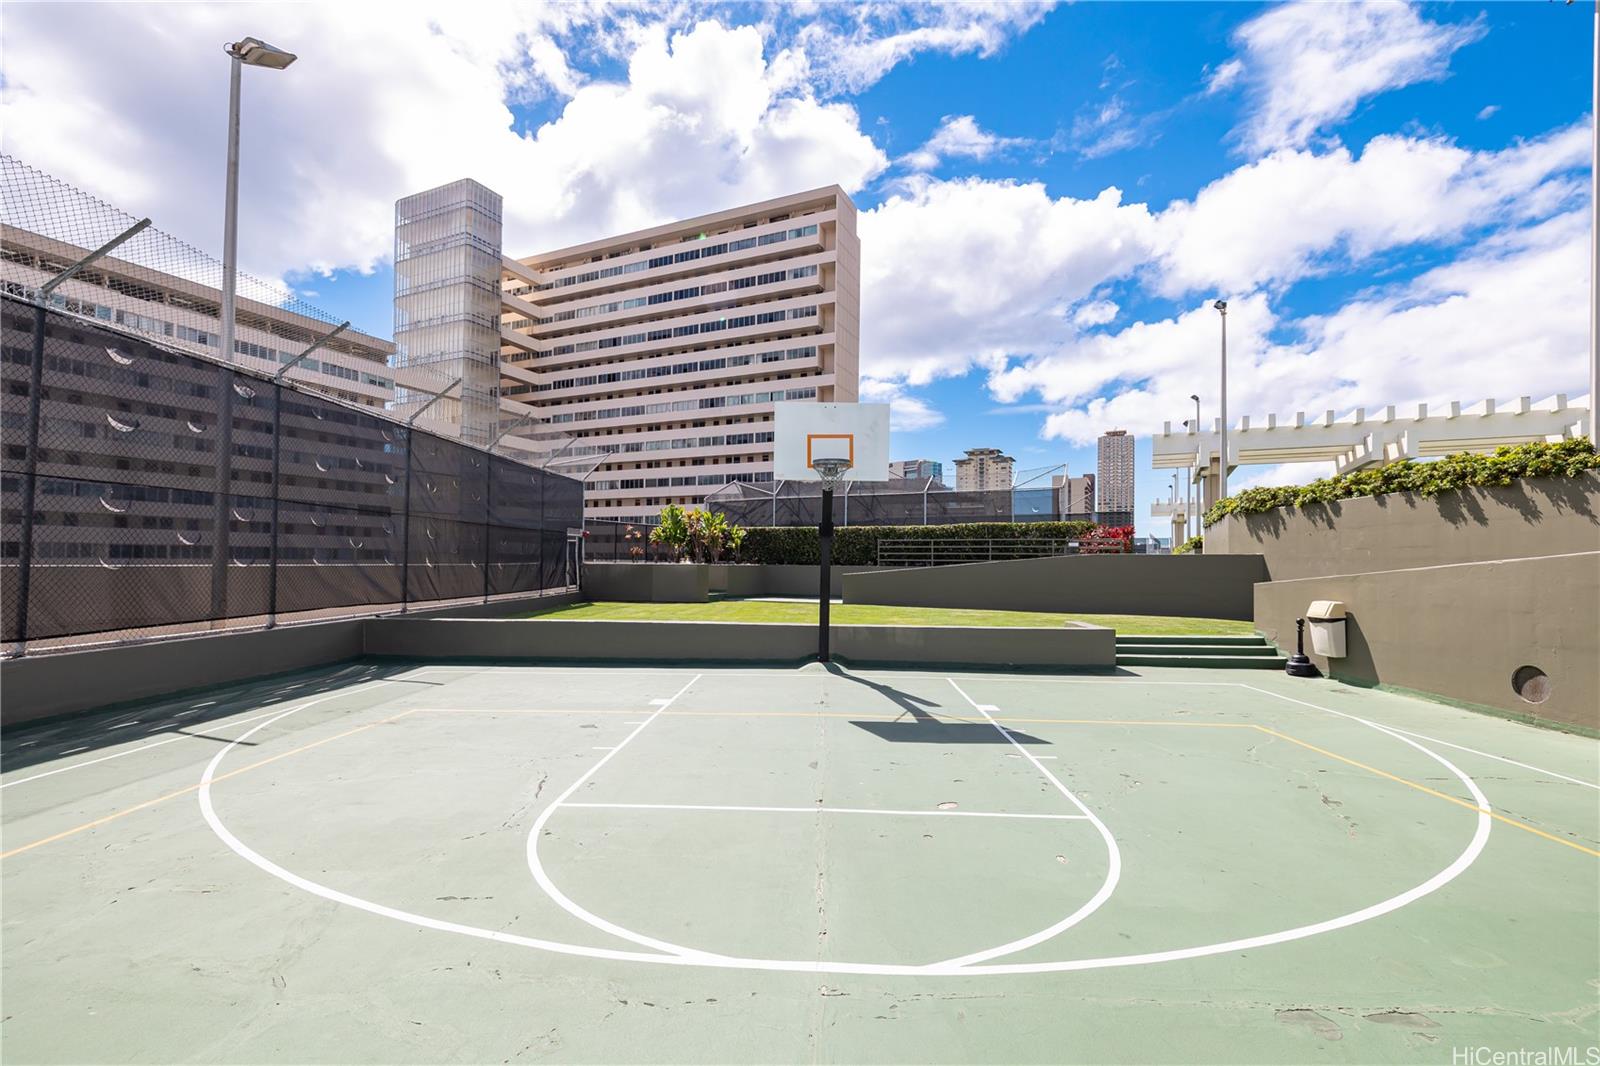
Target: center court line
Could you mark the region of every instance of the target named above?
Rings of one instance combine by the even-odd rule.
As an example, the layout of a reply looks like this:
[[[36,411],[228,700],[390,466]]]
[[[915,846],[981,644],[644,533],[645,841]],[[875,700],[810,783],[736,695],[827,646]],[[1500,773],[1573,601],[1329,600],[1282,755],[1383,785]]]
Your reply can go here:
[[[947,678],[948,683],[993,726],[1063,795],[1090,821],[1104,841],[1108,854],[1108,871],[1100,889],[1077,910],[1050,926],[1027,936],[998,946],[943,961],[937,966],[962,967],[1011,954],[1050,939],[1086,918],[1109,899],[1120,879],[1122,860],[1116,840],[1104,823],[1085,805],[1023,745],[997,722],[990,712],[971,698],[953,678]]]
[[[538,843],[551,816],[580,788],[705,675],[697,673],[669,698],[651,701],[657,708],[544,808],[530,828],[526,846],[527,864],[536,882],[549,898],[564,910],[585,923],[617,937],[687,959],[720,960],[722,956],[656,939],[627,929],[590,912],[565,895],[554,883],[543,867],[538,855]]]
[[[1087,815],[945,810],[914,810],[808,807],[674,804],[568,802],[563,805],[570,808],[648,810],[669,810],[723,812],[846,814],[865,815],[961,817],[1061,820],[1087,820]]]

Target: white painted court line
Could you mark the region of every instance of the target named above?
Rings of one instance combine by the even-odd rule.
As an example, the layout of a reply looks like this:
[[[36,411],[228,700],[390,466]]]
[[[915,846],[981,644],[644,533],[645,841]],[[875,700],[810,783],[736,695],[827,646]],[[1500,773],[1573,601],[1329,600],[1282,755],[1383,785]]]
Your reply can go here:
[[[1235,682],[1239,687],[1348,719],[1391,734],[1399,734],[1512,765],[1600,791],[1600,784],[1585,781],[1542,768],[1410,731],[1395,726],[1383,725],[1355,715],[1314,704],[1242,682]]]
[[[105,762],[181,741],[199,739],[195,735],[181,734],[133,748],[46,771],[16,780],[0,783],[0,789],[4,789]],[[253,717],[234,721],[212,723],[219,728],[243,725],[261,720],[282,712],[270,711]],[[72,754],[87,748],[78,748],[61,755]]]
[[[994,964],[960,967],[947,964],[855,963],[806,959],[796,960],[650,953],[623,949],[599,948],[520,935],[436,918],[384,905],[314,882],[276,864],[248,847],[223,825],[210,799],[211,783],[226,754],[256,732],[310,704],[302,704],[244,732],[215,755],[202,774],[198,796],[204,819],[219,839],[235,853],[268,874],[315,896],[411,926],[575,957],[665,965],[816,974],[935,977],[957,977],[1074,972],[1154,964],[1223,955],[1295,941],[1353,926],[1398,910],[1442,888],[1473,864],[1486,846],[1492,821],[1487,812],[1489,803],[1473,780],[1443,757],[1383,727],[1371,725],[1422,752],[1453,773],[1480,804],[1476,833],[1461,854],[1448,866],[1414,888],[1364,908],[1328,920],[1268,934],[1173,950],[1029,963]]]
[[[1600,791],[1600,784],[1590,781],[1586,781],[1515,760],[1474,749],[1396,727],[1390,726],[1393,731],[1408,736],[1511,765],[1565,781]]]
[[[1058,756],[1050,755],[1037,755],[1033,757],[1038,760],[1055,760]],[[1014,753],[1007,753],[1005,757],[1021,759],[1024,756]]]
[[[704,676],[698,672],[674,694],[664,700],[651,700],[657,709],[549,803],[534,821],[527,838],[526,857],[530,871],[541,889],[561,908],[580,920],[611,935],[678,956],[710,960],[724,957],[649,937],[622,927],[588,911],[562,893],[546,872],[538,856],[538,843],[551,816],[582,786]]]
[[[953,678],[946,678],[950,685],[993,726],[1064,796],[1090,821],[1102,838],[1108,853],[1108,868],[1106,876],[1098,891],[1078,909],[1055,923],[1030,935],[997,946],[944,961],[939,966],[962,967],[1014,953],[1050,939],[1088,917],[1109,899],[1120,880],[1122,860],[1116,840],[1104,823],[1022,744],[994,719],[987,705],[980,705],[969,696]]]
[[[970,817],[1051,820],[1087,820],[1087,815],[1006,812],[943,810],[914,810],[811,807],[678,804],[569,802],[562,805],[569,808],[730,812],[870,815],[897,816]]]

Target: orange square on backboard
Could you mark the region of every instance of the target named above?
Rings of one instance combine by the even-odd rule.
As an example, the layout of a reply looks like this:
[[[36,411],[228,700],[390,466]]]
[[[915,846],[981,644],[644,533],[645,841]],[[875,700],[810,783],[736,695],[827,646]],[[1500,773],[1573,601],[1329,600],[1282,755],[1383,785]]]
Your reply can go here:
[[[847,448],[847,461],[854,466],[854,434],[845,433],[833,434],[806,434],[806,466],[809,468],[814,466],[814,442],[821,440],[841,440],[846,442]]]

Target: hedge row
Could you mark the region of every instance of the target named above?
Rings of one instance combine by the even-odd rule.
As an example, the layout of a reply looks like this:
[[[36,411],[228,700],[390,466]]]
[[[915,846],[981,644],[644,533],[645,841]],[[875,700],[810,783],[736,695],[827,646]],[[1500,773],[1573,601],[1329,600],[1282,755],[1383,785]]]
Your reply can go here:
[[[1031,540],[1080,538],[1095,528],[1095,523],[1088,521],[1059,521],[1019,523],[1006,522],[916,526],[835,526],[831,558],[835,565],[875,565],[878,540],[944,541],[949,540]],[[747,563],[815,565],[821,561],[816,527],[750,527],[739,552],[739,560]]]
[[[1426,463],[1402,460],[1297,486],[1249,489],[1228,497],[1211,506],[1203,518],[1207,528],[1230,514],[1260,514],[1281,506],[1298,506],[1398,492],[1413,492],[1428,497],[1460,488],[1505,486],[1522,477],[1573,477],[1600,467],[1600,456],[1589,438],[1579,437],[1552,443],[1540,442],[1499,448],[1491,455],[1459,453]]]

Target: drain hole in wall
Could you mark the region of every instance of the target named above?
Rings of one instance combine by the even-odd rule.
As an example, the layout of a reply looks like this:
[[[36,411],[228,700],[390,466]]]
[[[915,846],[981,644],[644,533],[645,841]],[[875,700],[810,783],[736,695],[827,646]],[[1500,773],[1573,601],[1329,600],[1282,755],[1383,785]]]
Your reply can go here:
[[[1537,704],[1545,702],[1551,694],[1551,683],[1549,677],[1539,668],[1526,664],[1515,671],[1512,678],[1512,686],[1517,695],[1526,702]]]

